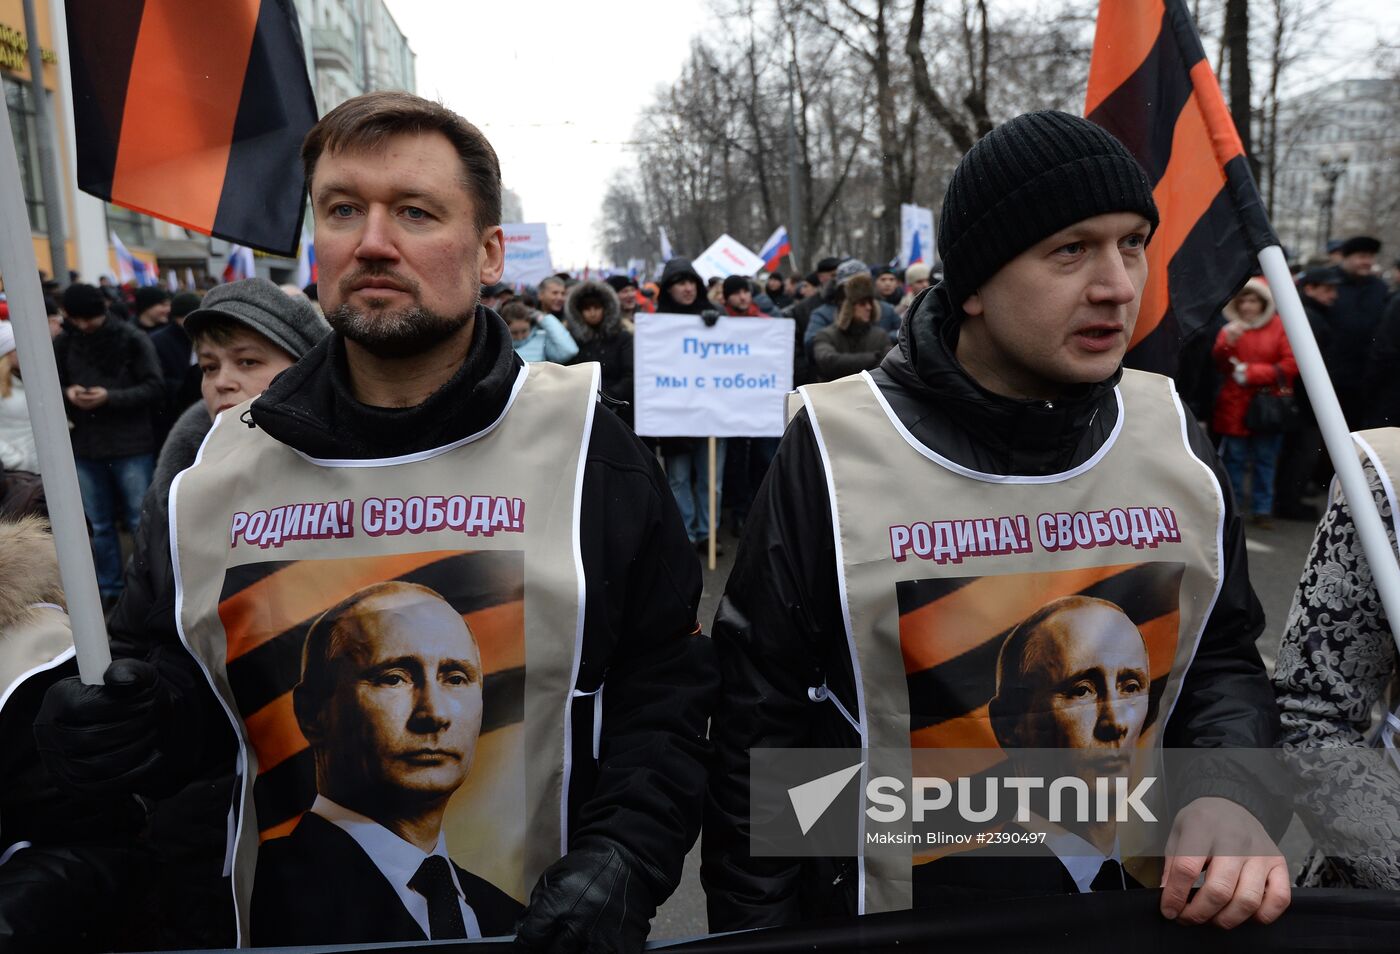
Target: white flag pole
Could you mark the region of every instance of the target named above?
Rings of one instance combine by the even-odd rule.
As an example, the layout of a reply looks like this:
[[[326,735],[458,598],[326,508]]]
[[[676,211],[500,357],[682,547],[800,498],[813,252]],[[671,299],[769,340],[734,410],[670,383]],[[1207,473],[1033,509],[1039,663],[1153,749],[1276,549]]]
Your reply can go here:
[[[10,122],[0,122],[0,273],[3,277],[24,380],[26,398],[59,561],[59,565],[82,681],[100,685],[111,657],[69,434],[68,425],[36,264]]]
[[[1355,446],[1281,248],[1275,244],[1259,252],[1259,261],[1276,302],[1311,404],[1373,576],[1377,591],[1392,626],[1392,635],[1400,647],[1400,567],[1366,479]]]

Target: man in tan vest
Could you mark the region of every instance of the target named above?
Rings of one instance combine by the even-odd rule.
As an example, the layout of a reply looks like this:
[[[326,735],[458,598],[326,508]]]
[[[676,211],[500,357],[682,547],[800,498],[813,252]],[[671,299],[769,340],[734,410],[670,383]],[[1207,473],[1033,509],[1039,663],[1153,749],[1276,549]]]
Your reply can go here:
[[[1123,606],[1134,624],[1117,630],[1135,654],[1142,626],[1161,712],[1138,746],[1268,749],[1276,745],[1279,716],[1255,645],[1264,617],[1248,581],[1243,533],[1221,464],[1167,379],[1122,369],[1148,275],[1145,249],[1159,222],[1149,177],[1120,142],[1086,120],[1055,111],[1023,115],[987,135],[966,154],[950,179],[937,238],[946,278],[913,301],[895,347],[876,370],[807,388],[751,516],[714,625],[724,690],[710,733],[717,750],[706,815],[702,872],[713,930],[784,924],[835,913],[898,910],[938,903],[919,860],[873,854],[803,861],[749,855],[750,804],[748,755],[754,748],[859,747],[874,764],[882,751],[904,752],[888,771],[865,765],[860,779],[906,772],[911,748],[998,748],[986,713],[995,682],[996,648],[1016,623],[1051,598],[1085,595]],[[1224,927],[1275,920],[1289,904],[1289,874],[1267,831],[1286,826],[1254,775],[1232,767],[1180,789],[1176,832],[1203,850],[1165,859],[1163,916]],[[1191,886],[1202,872],[1205,885],[1187,902]]]
[[[132,566],[153,578],[140,605],[118,606],[111,625],[119,656],[102,687],[61,682],[49,694],[38,733],[48,764],[70,783],[92,790],[168,797],[209,760],[233,758],[208,744],[216,729],[230,718],[240,729],[242,777],[231,861],[240,940],[245,941],[259,842],[276,844],[314,804],[315,758],[292,713],[296,667],[309,619],[367,582],[426,581],[482,635],[484,708],[478,764],[489,745],[501,771],[477,770],[449,804],[443,826],[452,863],[480,874],[527,908],[516,931],[522,948],[541,951],[640,951],[656,908],[674,889],[699,824],[708,748],[705,732],[717,678],[711,644],[696,623],[701,574],[658,463],[621,421],[597,402],[597,367],[524,366],[500,317],[478,303],[480,287],[500,281],[504,261],[500,169],[494,149],[477,128],[441,105],[396,91],[353,98],[326,115],[309,133],[301,152],[315,217],[320,301],[334,332],[274,381],[263,396],[220,413],[196,460],[170,490],[171,560],[153,566],[138,552]],[[306,941],[402,941],[425,937],[414,918],[365,917],[360,937],[307,936]],[[447,878],[403,887],[447,914],[426,936],[456,934],[453,900],[471,903]],[[223,829],[228,802],[209,822]]]

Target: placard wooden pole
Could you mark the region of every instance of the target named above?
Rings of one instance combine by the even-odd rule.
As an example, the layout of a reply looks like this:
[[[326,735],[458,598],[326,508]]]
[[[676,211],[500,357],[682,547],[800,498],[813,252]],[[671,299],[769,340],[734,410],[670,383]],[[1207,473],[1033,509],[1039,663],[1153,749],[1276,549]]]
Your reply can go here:
[[[716,486],[717,456],[717,438],[711,435],[708,440],[708,568],[713,572],[716,568],[717,545],[716,536],[717,515],[716,510],[717,499]]]

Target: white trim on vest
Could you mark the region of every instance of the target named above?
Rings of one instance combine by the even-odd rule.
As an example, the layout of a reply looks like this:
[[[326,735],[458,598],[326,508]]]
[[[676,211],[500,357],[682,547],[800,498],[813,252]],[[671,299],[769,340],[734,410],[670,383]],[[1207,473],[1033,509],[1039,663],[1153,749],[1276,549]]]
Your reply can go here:
[[[862,749],[868,749],[869,743],[866,702],[864,694],[862,673],[857,649],[848,597],[839,511],[837,504],[833,470],[826,445],[806,387],[800,389],[810,424],[819,449],[830,503],[837,582],[852,669],[858,721],[852,725],[858,732]],[[859,849],[857,856],[857,914],[865,914],[866,896],[865,818],[863,811],[860,816]],[[867,788],[870,762],[868,757],[863,759],[860,772],[861,792]]]
[[[1087,460],[1069,471],[1043,476],[1001,475],[982,472],[964,466],[941,455],[918,440],[905,426],[891,407],[868,371],[861,371],[861,375],[874,394],[881,408],[898,433],[912,448],[931,461],[956,474],[983,482],[1002,484],[1048,484],[1062,482],[1084,474],[1091,469],[1111,450],[1123,428],[1125,415],[1123,397],[1117,385],[1113,390],[1118,409],[1118,416],[1113,429],[1101,447]]]
[[[179,486],[186,474],[200,464],[208,443],[225,419],[225,413],[220,413],[214,419],[190,467],[176,475],[170,487],[167,507],[169,540],[175,593],[174,612],[177,633],[187,652],[194,658],[235,732],[239,746],[236,767],[239,782],[235,789],[235,804],[241,807],[249,796],[248,787],[250,783],[246,753],[249,743],[242,720],[236,717],[219,690],[212,674],[201,655],[193,650],[183,624],[184,590],[179,556],[177,503]],[[234,838],[226,844],[225,872],[232,873],[236,847],[242,840],[244,813],[238,810]],[[236,947],[244,946],[243,917],[235,917]],[[236,912],[238,909],[238,894],[236,881],[230,879],[229,888]]]
[[[1351,433],[1351,437],[1371,462],[1389,502],[1392,514],[1392,522],[1396,524],[1397,546],[1397,553],[1400,553],[1400,506],[1397,506],[1397,496],[1391,477],[1385,468],[1378,453],[1368,441],[1357,433]]]
[[[1181,424],[1181,436],[1185,453],[1205,471],[1216,494],[1217,506],[1215,589],[1203,615],[1201,626],[1194,635],[1191,654],[1182,673],[1182,681],[1170,708],[1161,722],[1163,727],[1169,724],[1176,706],[1184,693],[1185,682],[1199,650],[1204,632],[1209,624],[1223,586],[1224,570],[1224,534],[1225,496],[1218,477],[1213,469],[1192,450],[1188,429],[1192,425],[1181,402],[1173,382],[1168,379],[1166,385]]]
[[[0,712],[17,689],[28,679],[42,672],[58,667],[75,656],[76,652],[75,648],[70,646],[51,659],[32,668],[22,673],[0,692]],[[32,604],[36,606],[50,606],[57,609],[63,609],[52,604]]]
[[[295,448],[288,447],[295,453],[309,462],[318,466],[334,468],[373,468],[426,461],[471,443],[487,435],[497,428],[505,418],[523,387],[529,372],[529,363],[524,363],[519,371],[508,398],[498,417],[480,431],[443,446],[413,453],[390,458],[354,459],[323,459],[312,457]]]
[[[593,363],[590,399],[585,415],[575,478],[571,537],[578,588],[577,603],[577,621],[574,636],[574,652],[569,685],[572,692],[566,697],[563,724],[564,741],[560,799],[560,857],[568,853],[568,820],[569,790],[572,768],[572,721],[574,697],[573,693],[577,688],[582,652],[586,602],[586,581],[582,557],[580,525],[581,519],[582,489],[600,385],[601,364]],[[595,701],[597,719],[594,726],[595,740],[595,759],[601,738],[601,683]]]

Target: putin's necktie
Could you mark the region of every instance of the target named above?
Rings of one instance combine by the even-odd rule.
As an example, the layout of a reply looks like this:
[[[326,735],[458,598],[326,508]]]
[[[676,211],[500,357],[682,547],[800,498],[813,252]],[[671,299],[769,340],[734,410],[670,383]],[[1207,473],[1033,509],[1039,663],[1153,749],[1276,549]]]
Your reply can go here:
[[[1092,892],[1115,890],[1124,890],[1126,886],[1123,867],[1119,862],[1111,858],[1105,860],[1090,886]]]
[[[409,883],[409,887],[427,899],[430,934],[430,939],[465,939],[467,934],[456,888],[452,878],[448,860],[439,855],[432,855],[426,858]]]

